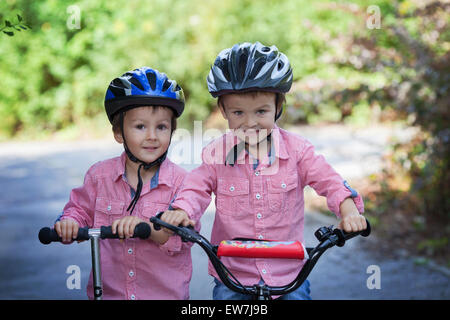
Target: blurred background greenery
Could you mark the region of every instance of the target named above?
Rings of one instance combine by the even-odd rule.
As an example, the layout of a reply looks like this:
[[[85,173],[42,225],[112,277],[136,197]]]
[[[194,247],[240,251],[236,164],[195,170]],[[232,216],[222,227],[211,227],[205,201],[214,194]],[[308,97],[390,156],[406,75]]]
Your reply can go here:
[[[448,260],[448,248],[450,205],[449,144],[450,140],[449,111],[450,31],[449,27],[450,1],[388,0],[353,1],[261,0],[184,1],[166,0],[139,1],[117,0],[41,1],[19,0],[2,0],[0,4],[0,106],[0,141],[39,139],[47,139],[56,135],[74,139],[85,135],[94,136],[110,130],[103,111],[103,99],[108,82],[126,71],[145,65],[157,68],[179,82],[185,91],[187,107],[178,127],[190,128],[194,120],[208,119],[209,123],[215,123],[215,102],[208,94],[205,79],[217,53],[238,42],[257,41],[270,45],[274,44],[289,57],[294,70],[294,84],[287,98],[286,112],[281,120],[285,124],[341,123],[364,126],[374,123],[395,121],[420,129],[411,141],[393,144],[382,173],[368,177],[365,185],[373,186],[365,191],[367,211],[372,221],[386,237],[396,228],[392,241],[400,241],[404,235],[419,237],[412,250]],[[405,218],[399,227],[395,214]]]

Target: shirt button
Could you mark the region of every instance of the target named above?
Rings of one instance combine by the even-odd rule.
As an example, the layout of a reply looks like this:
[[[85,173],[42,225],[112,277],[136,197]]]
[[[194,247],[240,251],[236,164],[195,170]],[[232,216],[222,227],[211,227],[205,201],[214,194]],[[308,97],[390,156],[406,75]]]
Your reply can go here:
[[[257,200],[261,199],[262,196],[258,193],[256,195],[256,199],[259,199]]]
[[[131,300],[135,300],[135,295],[133,294],[130,296]]]
[[[258,239],[262,240],[264,238],[263,235],[259,235],[258,238]]]
[[[255,171],[255,176],[259,176],[260,172],[259,171]]]
[[[132,277],[134,276],[134,272],[132,270],[129,272],[129,276]]]
[[[110,204],[107,208],[108,212],[109,211],[111,210],[111,206]]]
[[[257,218],[260,219],[262,218],[262,214],[261,213],[257,213]]]
[[[266,274],[267,273],[266,269],[263,269],[261,270],[263,274]]]
[[[234,185],[233,187],[232,185],[229,189],[230,191],[234,191],[235,189]]]
[[[128,249],[128,254],[132,254],[133,253],[133,249],[131,248]]]
[[[286,184],[284,183],[282,183],[281,186],[283,189],[286,188]]]

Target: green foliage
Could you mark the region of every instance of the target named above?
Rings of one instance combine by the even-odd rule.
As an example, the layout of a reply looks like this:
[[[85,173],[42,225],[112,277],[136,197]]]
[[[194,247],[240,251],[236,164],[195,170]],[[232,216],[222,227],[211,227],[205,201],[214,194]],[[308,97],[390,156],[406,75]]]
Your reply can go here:
[[[30,27],[23,22],[23,18],[18,14],[16,15],[17,19],[17,23],[11,23],[10,20],[4,20],[4,26],[0,27],[0,31],[1,31],[5,34],[11,37],[14,36],[14,32],[16,31],[20,32],[23,30],[31,29],[31,27]],[[1,19],[0,21],[0,26],[1,24]]]
[[[264,0],[181,1],[171,0],[134,1],[80,0],[76,3],[53,0],[41,1],[7,0],[0,2],[0,80],[0,142],[24,133],[38,137],[44,132],[56,132],[73,127],[84,128],[88,118],[98,126],[110,126],[105,116],[102,124],[104,94],[110,81],[128,70],[147,65],[166,73],[183,87],[187,100],[186,111],[180,119],[179,127],[191,127],[194,120],[205,120],[215,108],[215,100],[208,94],[205,79],[216,56],[223,49],[244,41],[274,44],[289,57],[294,70],[294,84],[287,98],[287,105],[282,122],[342,122],[363,126],[375,120],[401,119],[422,130],[411,143],[395,145],[384,178],[379,183],[382,190],[374,201],[368,201],[368,207],[386,212],[395,204],[408,203],[417,216],[427,216],[426,222],[436,217],[448,221],[450,209],[449,140],[450,29],[448,25],[449,3],[441,1],[397,0],[354,0],[350,1]],[[381,14],[381,28],[369,29],[366,22],[371,18],[367,10],[369,6],[377,6]],[[406,191],[389,182],[398,181],[399,177],[410,184]]]
[[[333,47],[328,46],[330,41],[356,28],[364,30],[364,21],[355,15],[355,7],[362,11],[369,4],[363,1],[336,3],[332,1],[313,2],[304,0],[276,1],[272,0],[256,1],[229,0],[223,1],[157,1],[92,1],[82,0],[75,3],[53,0],[43,1],[9,0],[0,2],[0,11],[12,16],[19,14],[33,29],[2,42],[0,49],[0,76],[3,81],[0,91],[0,141],[24,132],[38,133],[44,131],[55,132],[102,113],[104,93],[110,80],[126,71],[144,65],[152,66],[166,73],[180,83],[185,91],[187,100],[186,112],[180,120],[180,126],[191,127],[193,120],[206,119],[215,107],[215,101],[208,94],[205,80],[211,64],[221,50],[238,42],[249,41],[260,41],[266,44],[276,44],[291,60],[296,81],[314,74],[332,79],[345,73],[344,67],[339,70],[320,58],[327,54],[333,55]],[[338,107],[324,103],[320,108],[325,114],[333,114],[331,121],[340,120]],[[76,21],[72,5],[80,11],[79,28],[72,28]]]
[[[443,1],[436,1],[425,4],[413,1],[401,1],[392,10],[395,20],[384,23],[380,32],[353,38],[352,43],[372,58],[366,61],[362,60],[359,69],[377,76],[381,74],[383,79],[378,85],[371,85],[366,80],[361,81],[351,89],[337,90],[329,95],[342,104],[378,106],[383,110],[393,111],[395,118],[404,120],[407,124],[420,129],[411,141],[394,143],[391,152],[386,159],[385,170],[375,181],[380,187],[378,192],[369,197],[368,208],[389,225],[388,229],[409,229],[419,244],[415,249],[428,255],[437,256],[448,256],[448,235],[450,231],[450,167],[449,163],[450,145],[450,97],[449,93],[450,75],[450,39],[448,29],[448,15],[450,4]],[[393,225],[390,215],[397,216],[401,214],[404,226]]]
[[[420,214],[439,216],[447,221],[450,217],[450,172],[449,168],[450,114],[449,84],[450,80],[450,63],[449,40],[447,28],[450,5],[437,1],[422,7],[415,7],[410,1],[403,1],[395,12],[396,18],[395,23],[384,25],[385,31],[357,41],[363,50],[368,50],[373,58],[362,66],[372,73],[383,73],[385,78],[383,85],[375,87],[362,83],[343,100],[357,106],[360,102],[392,107],[397,117],[405,119],[411,125],[421,129],[417,136],[409,143],[399,143],[394,146],[391,169],[387,174],[393,176],[406,175],[411,181],[408,200]],[[399,44],[393,47],[392,43]],[[402,16],[402,11],[407,13]]]

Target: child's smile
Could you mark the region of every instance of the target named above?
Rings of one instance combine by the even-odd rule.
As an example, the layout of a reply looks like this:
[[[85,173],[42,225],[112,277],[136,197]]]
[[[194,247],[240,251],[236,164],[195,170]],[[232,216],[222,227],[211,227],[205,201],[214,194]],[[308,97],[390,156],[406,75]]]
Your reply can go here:
[[[258,92],[260,93],[228,94],[223,96],[223,103],[220,107],[222,114],[228,121],[228,125],[230,129],[235,130],[235,134],[240,140],[245,141],[250,145],[255,145],[265,139],[271,132],[275,124],[275,113],[276,109],[274,93]]]

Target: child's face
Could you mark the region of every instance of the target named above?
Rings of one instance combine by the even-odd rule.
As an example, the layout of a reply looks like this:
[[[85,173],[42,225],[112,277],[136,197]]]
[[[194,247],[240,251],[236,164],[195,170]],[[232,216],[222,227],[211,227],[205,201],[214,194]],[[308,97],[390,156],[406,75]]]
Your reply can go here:
[[[234,130],[235,134],[240,140],[245,141],[250,145],[255,145],[259,142],[263,141],[272,130],[274,128],[276,107],[275,100],[275,93],[259,92],[256,94],[227,94],[223,96],[222,103],[219,107],[224,118],[228,121],[228,125],[230,129]]]
[[[172,111],[168,108],[164,107],[155,107],[145,106],[131,109],[126,112],[124,116],[123,129],[125,136],[127,145],[132,154],[141,160],[148,163],[157,160],[168,148],[170,143],[171,133],[171,122],[173,115]],[[121,132],[114,133],[116,141],[123,144],[123,137]]]

